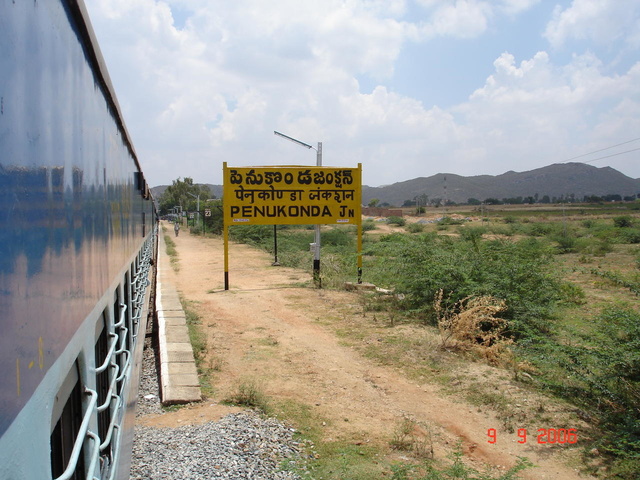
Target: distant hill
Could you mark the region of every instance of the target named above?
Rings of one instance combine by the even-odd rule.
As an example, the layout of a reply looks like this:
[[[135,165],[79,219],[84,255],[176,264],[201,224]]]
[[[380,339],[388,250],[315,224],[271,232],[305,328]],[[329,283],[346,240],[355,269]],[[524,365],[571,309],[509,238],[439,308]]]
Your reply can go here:
[[[378,198],[380,202],[400,207],[406,200],[412,200],[421,195],[426,195],[432,200],[436,198],[446,199],[458,203],[465,203],[470,197],[482,201],[489,198],[501,199],[533,196],[542,199],[546,194],[550,199],[571,196],[581,200],[585,196],[602,196],[616,194],[624,196],[640,194],[640,179],[633,179],[610,167],[599,168],[581,163],[556,164],[525,172],[510,171],[497,176],[486,175],[466,177],[453,174],[437,174],[430,177],[423,177],[380,187],[363,186],[363,204],[367,204],[371,199]]]
[[[389,205],[400,206],[406,201],[425,195],[431,200],[444,199],[458,203],[465,203],[471,198],[483,201],[490,198],[501,199],[533,196],[542,199],[545,195],[551,199],[572,196],[580,200],[586,196],[600,196],[613,195],[630,196],[640,194],[640,179],[633,179],[610,167],[600,168],[581,163],[556,164],[525,172],[510,171],[497,176],[485,175],[466,177],[448,173],[441,173],[428,177],[421,177],[380,187],[363,186],[362,201],[365,206],[374,198]],[[222,185],[206,184],[216,198],[222,197]],[[158,200],[168,185],[152,187],[153,196]]]

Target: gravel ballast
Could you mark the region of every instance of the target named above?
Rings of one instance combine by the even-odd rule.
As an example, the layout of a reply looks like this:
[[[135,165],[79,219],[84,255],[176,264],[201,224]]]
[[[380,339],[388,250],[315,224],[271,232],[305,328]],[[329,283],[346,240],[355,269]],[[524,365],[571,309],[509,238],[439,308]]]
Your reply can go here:
[[[300,476],[291,472],[282,471],[281,466],[286,460],[293,465],[300,460],[300,444],[293,439],[294,430],[275,419],[264,417],[252,410],[228,415],[217,422],[209,422],[198,425],[186,425],[173,428],[159,428],[136,425],[134,436],[130,480],[171,480],[182,479],[197,480],[204,479],[299,480]],[[163,412],[160,405],[154,354],[148,339],[145,348],[136,416]]]
[[[300,479],[298,475],[280,470],[279,466],[283,460],[289,458],[295,460],[298,454],[298,447],[292,438],[292,431],[274,419],[263,418],[252,412],[242,412],[229,415],[217,422],[210,422],[200,425],[169,428],[136,427],[131,474],[131,480],[154,479],[270,479],[287,480]]]

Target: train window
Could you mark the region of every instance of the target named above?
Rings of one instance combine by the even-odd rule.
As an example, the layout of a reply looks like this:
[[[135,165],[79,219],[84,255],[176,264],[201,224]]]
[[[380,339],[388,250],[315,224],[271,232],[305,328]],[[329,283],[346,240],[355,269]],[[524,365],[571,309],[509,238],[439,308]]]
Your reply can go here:
[[[143,196],[146,186],[146,182],[143,173],[139,171],[135,172],[134,173],[135,185],[136,187],[141,193]]]
[[[120,287],[118,287],[115,292],[114,311],[114,320],[117,326],[115,332],[118,336],[116,353],[117,355],[117,363],[119,367],[118,372],[118,377],[117,390],[118,394],[122,394],[125,382],[125,370],[127,367],[129,356],[129,345],[128,324],[126,310],[126,304],[122,303],[120,292]]]
[[[114,321],[115,323],[119,323],[120,317],[120,309],[121,311],[120,302],[120,291],[119,287],[117,287],[114,293],[114,300],[113,307],[114,317]]]
[[[74,445],[76,441],[83,417],[82,404],[82,388],[79,379],[77,364],[74,364],[55,398],[53,407],[52,426],[52,432],[50,437],[52,478],[57,478],[64,472],[69,462]],[[81,454],[71,480],[78,480],[84,477],[84,468],[83,455]]]
[[[126,306],[126,310],[125,314],[126,320],[125,324],[128,330],[127,338],[126,342],[127,350],[131,351],[132,319],[131,289],[130,274],[128,270],[125,274],[124,289],[124,305]]]
[[[104,364],[110,349],[108,330],[107,325],[108,313],[105,309],[102,316],[102,322],[98,322],[98,328],[101,328],[95,346],[95,363],[97,369]],[[110,374],[112,374],[112,369],[108,366],[103,371],[96,373],[96,391],[98,394],[98,403],[99,409],[109,401]],[[105,439],[108,433],[111,419],[111,409],[108,407],[98,412],[98,434],[101,440]],[[102,453],[108,454],[108,450]]]

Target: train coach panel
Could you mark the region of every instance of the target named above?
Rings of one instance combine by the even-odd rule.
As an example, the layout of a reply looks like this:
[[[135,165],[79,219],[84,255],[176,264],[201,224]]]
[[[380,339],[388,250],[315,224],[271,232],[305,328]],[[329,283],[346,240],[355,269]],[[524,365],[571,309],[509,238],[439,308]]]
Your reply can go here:
[[[93,335],[96,327],[87,324],[101,315],[106,305],[112,305],[114,293],[131,273],[131,263],[137,264],[139,252],[148,241],[154,225],[155,211],[114,95],[82,3],[74,0],[0,2],[0,475],[3,479],[3,457],[12,441],[6,434],[19,417],[29,418],[29,408],[44,409],[49,416],[56,408],[54,397],[64,383],[83,348],[94,348],[90,342],[84,345],[80,333]],[[42,444],[48,459],[48,440],[51,432],[47,431]],[[117,304],[108,311],[114,317]]]

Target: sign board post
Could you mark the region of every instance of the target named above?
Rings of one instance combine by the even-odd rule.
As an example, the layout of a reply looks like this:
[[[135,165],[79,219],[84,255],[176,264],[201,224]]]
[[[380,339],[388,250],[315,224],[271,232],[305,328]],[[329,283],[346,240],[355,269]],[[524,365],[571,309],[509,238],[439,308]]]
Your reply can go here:
[[[358,226],[358,258],[359,280],[361,268],[361,163],[357,168],[289,166],[259,167],[228,167],[225,161],[223,165],[223,205],[225,256],[225,290],[228,290],[228,229],[230,225],[268,225],[349,224]]]

